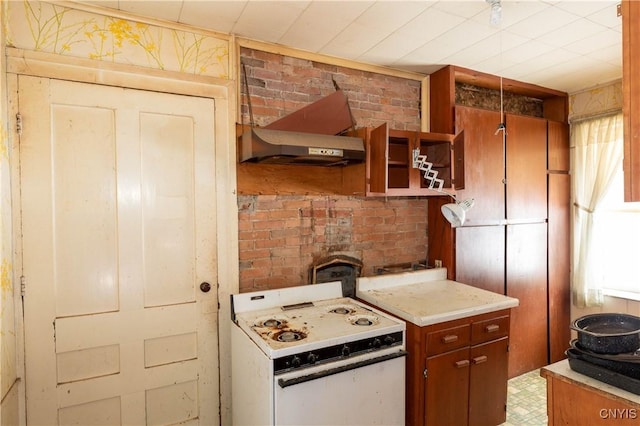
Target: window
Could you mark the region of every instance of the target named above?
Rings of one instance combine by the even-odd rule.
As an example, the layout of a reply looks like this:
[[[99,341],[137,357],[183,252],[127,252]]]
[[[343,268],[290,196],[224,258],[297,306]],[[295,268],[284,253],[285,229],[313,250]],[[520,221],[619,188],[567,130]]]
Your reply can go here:
[[[640,298],[640,224],[640,203],[624,203],[622,162],[623,150],[623,126],[622,114],[582,121],[571,126],[573,202],[572,290],[575,304],[580,307],[601,305],[605,294],[635,298]]]
[[[623,172],[621,164],[602,200],[594,221],[594,237],[593,241],[596,246],[596,258],[602,262],[604,268],[600,281],[605,294],[619,295],[617,291],[636,293],[640,299],[640,202],[624,203]]]

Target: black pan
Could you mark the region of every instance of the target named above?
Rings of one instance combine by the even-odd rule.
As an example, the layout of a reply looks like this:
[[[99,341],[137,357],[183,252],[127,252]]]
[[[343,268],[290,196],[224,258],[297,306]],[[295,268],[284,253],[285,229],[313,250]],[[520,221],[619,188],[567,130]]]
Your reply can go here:
[[[628,314],[612,313],[590,314],[579,318],[574,321],[571,328],[577,332],[579,344],[584,348],[597,353],[608,354],[614,354],[634,352],[640,348],[640,317]]]
[[[583,360],[629,377],[640,379],[640,355],[624,354],[615,355],[607,354],[598,354],[584,349],[574,340],[572,340],[570,349],[567,350],[567,354],[571,353],[578,356]]]

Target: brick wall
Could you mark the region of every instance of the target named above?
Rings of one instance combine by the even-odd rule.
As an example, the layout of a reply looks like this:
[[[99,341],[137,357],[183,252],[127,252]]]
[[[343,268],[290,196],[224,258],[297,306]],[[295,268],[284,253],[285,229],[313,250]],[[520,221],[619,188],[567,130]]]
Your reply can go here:
[[[333,79],[348,97],[350,108],[357,128],[366,127],[376,127],[387,121],[392,129],[407,130],[420,130],[420,82],[368,72],[356,70],[244,48],[241,48],[241,59],[247,74],[247,79],[255,125],[264,126],[321,98],[335,92]],[[249,124],[250,120],[244,75],[241,82],[242,104],[242,112],[244,123]]]
[[[294,286],[309,283],[309,270],[315,261],[334,254],[343,254],[360,259],[363,263],[362,275],[372,275],[377,267],[391,264],[417,261],[426,257],[427,239],[427,203],[424,198],[396,197],[370,199],[355,197],[333,196],[275,196],[239,196],[240,291],[247,291]]]
[[[315,261],[330,255],[343,254],[360,259],[363,263],[362,275],[372,275],[376,267],[425,259],[427,252],[427,199],[409,197],[365,198],[330,195],[319,196],[241,195],[238,199],[239,214],[240,288],[241,292],[301,285],[309,282],[309,270]],[[357,127],[375,127],[385,122],[392,128],[404,130],[420,130],[419,108],[420,82],[355,70],[243,48],[240,56],[246,68],[255,125],[263,126],[335,91],[332,78],[347,95]],[[243,79],[242,86],[242,108],[244,124],[250,123]]]

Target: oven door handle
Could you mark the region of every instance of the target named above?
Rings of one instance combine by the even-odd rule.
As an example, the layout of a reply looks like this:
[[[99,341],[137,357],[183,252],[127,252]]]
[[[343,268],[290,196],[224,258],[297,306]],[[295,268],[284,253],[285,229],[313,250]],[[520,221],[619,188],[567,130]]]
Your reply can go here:
[[[397,352],[366,360],[360,361],[346,365],[332,368],[322,371],[289,379],[278,379],[278,385],[282,388],[284,388],[329,376],[340,373],[390,360],[408,355],[406,350],[402,350]]]

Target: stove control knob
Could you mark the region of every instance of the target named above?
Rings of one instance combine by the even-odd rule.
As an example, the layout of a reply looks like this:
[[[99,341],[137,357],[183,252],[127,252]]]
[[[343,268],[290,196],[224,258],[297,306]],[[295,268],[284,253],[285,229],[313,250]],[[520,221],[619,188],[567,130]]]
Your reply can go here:
[[[373,343],[372,341],[372,346],[377,349],[378,347],[379,349],[382,345],[382,341],[378,338],[374,338]]]
[[[384,339],[384,344],[388,346],[393,345],[391,344],[395,343],[395,339],[393,336],[389,335],[387,335]]]
[[[316,354],[310,353],[309,353],[307,357],[307,361],[309,364],[313,364],[318,361],[318,357]]]
[[[347,357],[350,355],[351,351],[349,347],[350,346],[344,345],[341,350],[341,354],[343,357]]]
[[[291,362],[291,367],[296,368],[300,367],[301,363],[301,358],[296,355],[294,355],[291,359],[290,364]]]

